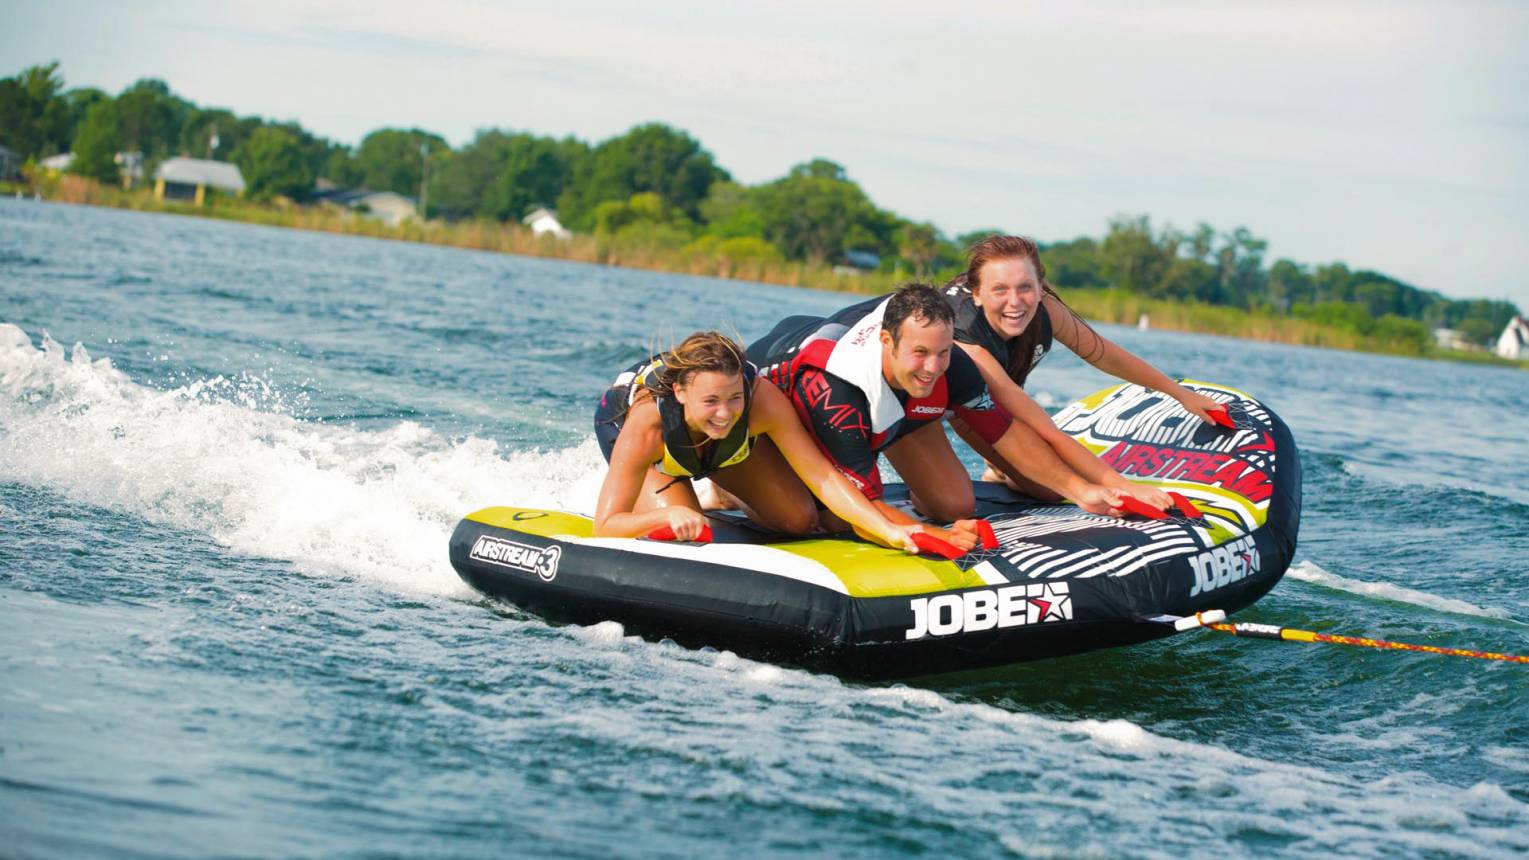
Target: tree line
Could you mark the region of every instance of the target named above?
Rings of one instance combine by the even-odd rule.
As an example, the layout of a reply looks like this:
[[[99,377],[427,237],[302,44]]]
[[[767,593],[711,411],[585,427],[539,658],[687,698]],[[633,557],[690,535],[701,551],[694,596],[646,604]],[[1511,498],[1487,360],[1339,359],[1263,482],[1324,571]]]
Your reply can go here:
[[[598,143],[504,129],[485,129],[457,149],[429,130],[386,128],[373,131],[352,148],[313,134],[295,122],[278,122],[191,103],[154,78],[139,80],[114,96],[93,87],[67,89],[55,62],[0,80],[0,142],[28,161],[72,151],[71,171],[102,182],[119,182],[118,152],[139,153],[146,177],[162,160],[178,154],[237,163],[253,200],[289,199],[301,203],[314,196],[317,180],[417,197],[424,190],[429,217],[517,222],[535,205],[550,206],[570,229],[655,245],[721,253],[735,259],[792,260],[835,265],[857,250],[878,256],[880,269],[941,278],[961,269],[966,245],[998,229],[947,237],[930,223],[908,220],[876,205],[840,164],[820,157],[797,165],[780,178],[750,186],[739,183],[688,133],[660,123],[643,124]],[[1155,298],[1237,307],[1305,318],[1370,336],[1427,343],[1434,327],[1456,328],[1469,340],[1486,343],[1519,311],[1506,301],[1453,300],[1371,270],[1352,270],[1342,263],[1308,266],[1284,258],[1265,265],[1266,242],[1241,227],[1223,233],[1204,223],[1189,231],[1154,226],[1145,215],[1112,219],[1105,235],[1042,245],[1050,281],[1065,289],[1114,288]]]

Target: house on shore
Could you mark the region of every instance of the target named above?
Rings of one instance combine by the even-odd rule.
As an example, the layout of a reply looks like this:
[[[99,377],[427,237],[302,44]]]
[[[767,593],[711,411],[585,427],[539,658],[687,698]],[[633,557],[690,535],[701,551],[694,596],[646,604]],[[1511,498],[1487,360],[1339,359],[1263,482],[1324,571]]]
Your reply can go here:
[[[559,221],[554,212],[544,207],[537,207],[522,220],[524,224],[530,227],[536,236],[551,235],[559,239],[569,239],[572,234]]]
[[[1445,327],[1433,329],[1433,338],[1436,346],[1442,349],[1461,351],[1484,351],[1481,345],[1469,341],[1461,331]]]
[[[1529,359],[1529,322],[1522,316],[1515,316],[1508,324],[1498,340],[1494,351],[1497,356],[1512,360],[1524,360]]]
[[[366,189],[340,189],[332,186],[325,188],[321,179],[318,191],[308,199],[311,203],[334,206],[362,216],[380,220],[389,226],[394,227],[417,217],[417,205],[414,199],[391,191],[374,192]]]
[[[45,158],[38,162],[39,165],[42,169],[56,173],[61,173],[67,170],[74,160],[74,156],[72,152],[65,152]]]
[[[238,167],[230,163],[185,157],[173,157],[161,163],[155,173],[155,196],[162,200],[192,201],[199,206],[204,204],[208,188],[235,195],[243,194],[246,186]]]
[[[833,273],[841,275],[857,275],[875,270],[880,266],[881,256],[872,251],[858,249],[845,251],[842,262],[833,267]]]

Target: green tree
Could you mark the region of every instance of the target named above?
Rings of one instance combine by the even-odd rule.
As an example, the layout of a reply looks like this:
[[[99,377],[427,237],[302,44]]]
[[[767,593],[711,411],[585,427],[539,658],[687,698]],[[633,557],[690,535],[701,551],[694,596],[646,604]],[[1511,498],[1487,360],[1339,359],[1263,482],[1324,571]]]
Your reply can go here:
[[[329,165],[335,151],[343,151],[344,147],[314,135],[296,122],[268,123],[264,127],[279,129],[287,133],[296,141],[302,159],[310,175],[315,177],[321,175]]]
[[[408,196],[419,195],[424,163],[421,147],[426,145],[432,159],[450,149],[439,135],[418,129],[401,130],[389,128],[373,132],[365,137],[353,155],[355,170],[363,185],[373,191],[389,190]]]
[[[974,245],[994,235],[1010,235],[1007,231],[997,228],[983,228],[958,234],[953,241],[964,251]]]
[[[927,277],[931,265],[939,254],[942,239],[934,225],[927,223],[908,223],[897,230],[897,243],[899,255],[908,262],[917,277],[922,279]]]
[[[1160,236],[1154,235],[1148,217],[1143,215],[1134,217],[1120,216],[1111,220],[1109,231],[1100,246],[1100,273],[1114,286],[1132,292],[1158,296],[1165,294],[1166,276],[1176,260],[1180,240],[1170,229]]]
[[[1262,254],[1268,243],[1253,236],[1245,227],[1240,227],[1222,236],[1222,245],[1216,252],[1216,264],[1219,293],[1208,300],[1216,303],[1248,307],[1259,303],[1263,285]],[[1194,245],[1198,251],[1199,239],[1209,226],[1202,224]]]
[[[725,239],[736,238],[762,238],[766,229],[763,217],[752,201],[749,189],[733,181],[725,180],[713,183],[706,199],[700,206],[700,213],[708,234]]]
[[[90,107],[80,125],[72,146],[73,159],[70,165],[71,172],[105,183],[117,183],[120,179],[120,173],[114,157],[121,150],[123,138],[118,119],[114,100],[107,99],[97,102]]]
[[[256,130],[234,155],[245,179],[248,195],[256,199],[269,199],[277,194],[299,200],[312,189],[314,175],[304,155],[301,141],[289,130],[268,126]]]
[[[1266,288],[1271,307],[1283,313],[1296,303],[1312,303],[1315,295],[1315,286],[1312,278],[1303,267],[1287,259],[1280,259],[1270,268],[1266,281]]]
[[[569,156],[578,151],[576,147],[567,147],[554,140],[525,134],[507,136],[498,149],[497,169],[492,180],[485,188],[478,210],[481,215],[507,221],[520,219],[533,207],[539,205],[553,205],[571,180],[575,160]]]
[[[1468,318],[1460,321],[1456,327],[1464,339],[1472,343],[1484,345],[1494,342],[1501,333],[1501,329],[1493,325],[1489,320],[1481,318]]]
[[[578,159],[588,154],[588,146],[571,138],[563,140],[498,130],[479,131],[473,141],[432,168],[431,197],[441,212],[449,217],[477,216],[505,221],[517,221],[536,205],[553,205],[568,185]]]
[[[638,126],[620,136],[604,141],[577,165],[571,182],[558,199],[559,210],[568,225],[585,230],[592,226],[595,207],[603,201],[629,199],[634,193],[656,192],[666,203],[692,219],[700,219],[699,207],[714,182],[730,178],[697,141],[684,132],[659,123]]]
[[[1384,341],[1397,348],[1413,354],[1420,354],[1426,350],[1432,341],[1427,329],[1421,322],[1392,314],[1385,314],[1375,321],[1370,333],[1372,337]]]
[[[172,153],[180,142],[182,124],[192,108],[188,103],[172,94],[167,84],[158,79],[141,79],[126,89],[116,98],[117,112],[125,149],[140,152],[148,159],[155,160]]]
[[[1519,309],[1509,301],[1473,299],[1447,302],[1443,317],[1444,324],[1470,334],[1478,342],[1484,343],[1495,340],[1513,317],[1520,315]]]
[[[29,67],[14,77],[0,79],[0,142],[24,158],[51,154],[68,145],[73,123],[67,102],[59,96],[64,81],[57,71],[59,65],[56,61],[50,64]]]
[[[59,151],[69,151],[76,134],[90,108],[98,102],[111,100],[110,95],[98,88],[84,87],[65,92],[61,97],[64,103],[67,116],[67,129],[59,145]]]
[[[1201,222],[1193,233],[1185,237],[1189,258],[1210,263],[1214,249],[1215,231],[1211,225]]]
[[[753,189],[752,202],[764,221],[765,237],[789,258],[831,262],[838,262],[847,250],[866,250],[885,255],[893,249],[892,235],[900,225],[899,219],[875,206],[859,186],[845,177],[843,169],[832,162],[818,159],[794,168],[786,177]]]
[[[23,158],[37,155],[47,138],[47,111],[64,85],[63,78],[58,77],[58,63],[50,63],[45,66],[32,66],[11,78],[0,79],[0,142]]]
[[[1376,322],[1365,307],[1356,303],[1344,301],[1328,301],[1313,306],[1297,305],[1292,308],[1293,315],[1314,321],[1318,323],[1368,336],[1373,331]]]
[[[594,231],[597,235],[613,235],[639,224],[669,225],[684,229],[691,226],[683,214],[673,209],[656,192],[643,192],[634,195],[625,201],[606,201],[598,205],[593,215]]]
[[[328,155],[322,168],[318,174],[340,187],[353,187],[361,184],[361,174],[355,164],[352,152],[347,147],[337,146]]]
[[[193,157],[224,161],[231,159],[234,153],[260,124],[258,120],[242,120],[229,110],[218,108],[207,109],[192,108],[183,120],[175,151]]]
[[[1103,288],[1109,286],[1108,279],[1102,274],[1099,242],[1087,236],[1070,241],[1050,244],[1042,248],[1042,260],[1047,272],[1047,278],[1052,284],[1068,288]]]

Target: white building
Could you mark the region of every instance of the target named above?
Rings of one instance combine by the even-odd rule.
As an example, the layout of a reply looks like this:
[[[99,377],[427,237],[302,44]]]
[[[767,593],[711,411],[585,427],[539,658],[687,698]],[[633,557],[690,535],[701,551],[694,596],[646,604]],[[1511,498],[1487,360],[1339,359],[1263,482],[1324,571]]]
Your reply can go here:
[[[320,179],[316,184],[316,191],[308,200],[315,205],[333,206],[362,216],[379,220],[393,227],[418,217],[417,204],[413,198],[390,191],[375,192],[365,189],[339,189],[326,180]]]
[[[155,173],[155,195],[161,199],[190,200],[199,205],[203,204],[208,187],[234,195],[243,194],[246,186],[238,167],[230,163],[185,157],[173,157],[161,163]]]
[[[1461,331],[1445,327],[1433,329],[1433,336],[1435,344],[1438,348],[1462,351],[1482,351],[1483,347],[1479,344],[1472,344]]]
[[[44,169],[55,172],[62,172],[68,169],[72,163],[74,157],[71,151],[65,153],[57,154],[43,159],[39,162],[39,166]]]
[[[1529,359],[1529,323],[1521,316],[1515,316],[1509,323],[1499,338],[1494,350],[1495,354],[1501,357],[1514,360],[1522,360]]]
[[[523,223],[531,227],[533,234],[538,236],[550,234],[560,239],[568,239],[572,235],[558,220],[555,213],[543,207],[538,207],[523,219]]]

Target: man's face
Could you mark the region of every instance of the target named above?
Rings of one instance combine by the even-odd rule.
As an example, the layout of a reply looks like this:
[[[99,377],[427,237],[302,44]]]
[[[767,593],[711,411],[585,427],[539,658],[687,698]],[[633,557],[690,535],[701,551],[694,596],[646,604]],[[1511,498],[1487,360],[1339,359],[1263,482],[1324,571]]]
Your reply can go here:
[[[890,332],[883,328],[881,332],[883,376],[893,388],[906,391],[914,398],[928,397],[933,391],[936,383],[948,368],[954,343],[952,325],[944,322],[932,323],[911,317],[902,321],[900,335],[895,346]]]

